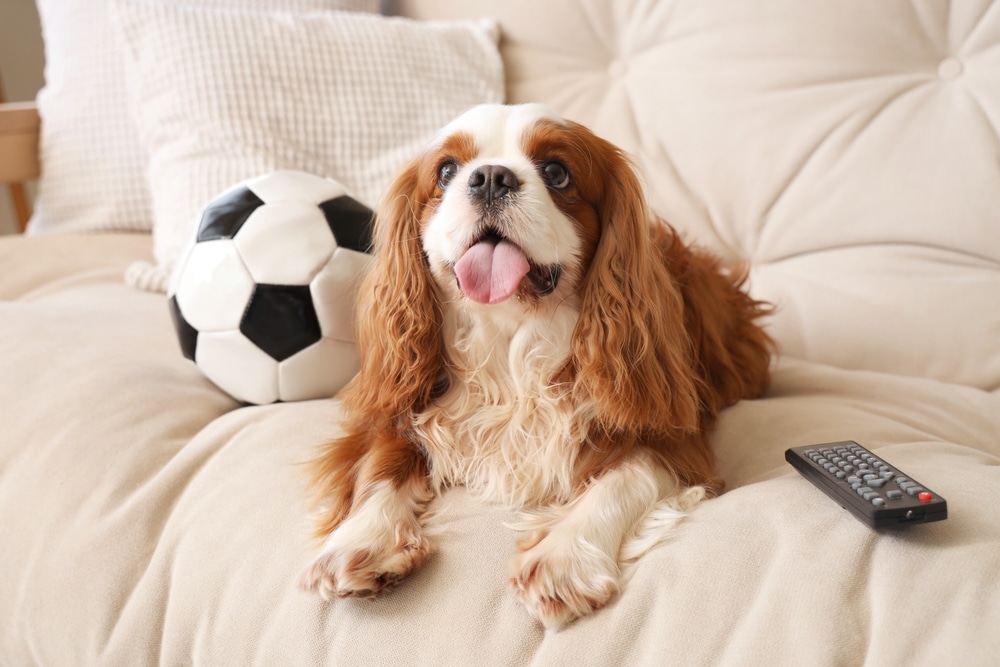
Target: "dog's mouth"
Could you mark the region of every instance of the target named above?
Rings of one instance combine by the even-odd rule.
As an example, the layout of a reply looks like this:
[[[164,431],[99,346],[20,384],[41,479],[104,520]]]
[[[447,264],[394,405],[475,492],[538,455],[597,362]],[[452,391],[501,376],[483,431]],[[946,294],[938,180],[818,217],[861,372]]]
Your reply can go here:
[[[455,264],[454,269],[460,290],[469,298],[479,303],[492,304],[503,302],[519,291],[522,283],[539,296],[551,294],[557,288],[562,269],[559,264],[540,264],[531,260],[522,248],[508,239],[495,229],[489,227],[474,241]]]

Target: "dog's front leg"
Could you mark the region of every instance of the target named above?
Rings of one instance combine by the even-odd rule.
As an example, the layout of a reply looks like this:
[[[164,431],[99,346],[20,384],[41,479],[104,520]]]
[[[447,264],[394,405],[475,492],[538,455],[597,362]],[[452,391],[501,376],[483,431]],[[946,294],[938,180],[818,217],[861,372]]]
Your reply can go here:
[[[657,540],[636,534],[655,507],[662,516],[657,517],[657,530],[683,516],[683,511],[670,507],[689,506],[691,500],[705,497],[702,489],[682,489],[672,474],[656,463],[651,455],[639,451],[590,481],[578,496],[566,505],[526,518],[520,527],[528,529],[518,540],[517,550],[510,560],[509,567],[513,587],[530,612],[549,629],[555,629],[606,604],[619,592],[621,584],[620,559],[624,542],[633,536],[647,540],[651,546]]]
[[[340,457],[326,483],[327,508],[319,518],[320,530],[326,537],[320,553],[301,576],[300,583],[303,589],[317,591],[326,599],[334,597],[372,597],[388,589],[422,563],[430,553],[430,545],[423,534],[421,518],[431,497],[425,459],[416,446],[405,438],[389,434],[360,433],[331,443],[327,456],[333,458]]]

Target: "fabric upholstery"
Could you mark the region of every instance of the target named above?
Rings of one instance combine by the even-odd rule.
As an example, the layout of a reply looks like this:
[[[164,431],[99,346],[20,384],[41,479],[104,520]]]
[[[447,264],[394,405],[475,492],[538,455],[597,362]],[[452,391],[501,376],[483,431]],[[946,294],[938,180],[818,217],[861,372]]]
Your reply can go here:
[[[503,525],[514,517],[455,488],[433,502],[430,526],[437,551],[425,566],[382,599],[325,601],[295,589],[294,579],[311,555],[302,465],[337,428],[337,405],[326,400],[240,408],[179,355],[162,296],[126,287],[120,277],[124,264],[150,252],[138,235],[0,239],[2,265],[33,279],[5,287],[0,303],[3,429],[0,439],[0,522],[6,531],[0,556],[0,653],[8,665],[283,664],[330,665],[831,664],[879,661],[886,655],[933,664],[988,664],[999,649],[1000,603],[994,585],[1000,569],[1000,520],[992,509],[1000,502],[1000,394],[933,380],[838,368],[786,358],[778,364],[769,396],[726,411],[714,437],[728,492],[698,508],[669,539],[630,570],[624,594],[607,608],[557,633],[543,633],[509,590],[505,565],[515,535]],[[949,520],[899,531],[871,531],[793,472],[781,457],[784,447],[854,437],[948,498]],[[44,257],[76,256],[61,271],[33,269]]]
[[[774,322],[786,354],[831,364],[943,379],[984,388],[1000,388],[1000,361],[995,343],[1000,332],[1000,200],[988,194],[999,192],[1000,113],[1000,18],[990,0],[943,3],[901,0],[805,3],[789,0],[761,4],[722,0],[694,2],[488,0],[473,4],[441,0],[393,0],[390,9],[422,17],[495,16],[501,24],[509,101],[545,101],[629,151],[643,170],[649,197],[657,212],[718,253],[752,263],[755,292],[781,306]],[[560,25],[559,40],[552,39],[553,25]],[[926,308],[930,289],[935,307]]]
[[[45,47],[45,84],[36,101],[43,121],[40,152],[43,166],[35,208],[28,230],[30,234],[93,231],[149,231],[152,227],[151,203],[146,174],[147,155],[140,143],[128,101],[125,74],[126,55],[121,51],[109,14],[111,0],[37,0]],[[210,0],[199,4],[222,7],[267,6],[296,12],[323,8],[370,12],[377,11],[378,0]]]
[[[1000,653],[1000,438],[1000,161],[1000,8],[985,0],[674,1],[606,0],[388,0],[387,10],[425,19],[497,18],[509,100],[546,102],[632,152],[657,211],[684,230],[689,239],[751,266],[751,291],[779,305],[769,324],[782,350],[768,395],[727,409],[712,436],[728,491],[698,507],[665,542],[628,569],[624,592],[601,611],[550,634],[528,616],[509,587],[506,562],[515,540],[506,510],[474,501],[461,487],[432,502],[434,552],[425,566],[379,600],[323,600],[296,590],[293,581],[312,555],[302,463],[338,431],[339,407],[329,400],[243,408],[209,384],[179,353],[162,295],[132,289],[121,282],[124,267],[154,254],[149,236],[111,235],[0,238],[0,663],[15,665],[766,665],[891,664],[990,665]],[[895,530],[871,531],[799,475],[782,459],[785,448],[853,438],[948,499],[947,521]]]
[[[401,165],[419,150],[438,128],[474,103],[503,101],[503,68],[496,46],[496,28],[490,22],[429,23],[339,12],[297,14],[246,10],[237,12],[121,0],[116,17],[131,57],[128,73],[135,120],[144,146],[149,150],[149,172],[153,204],[156,266],[141,264],[130,267],[126,281],[138,287],[164,292],[179,254],[192,235],[202,209],[214,197],[240,181],[278,169],[294,169],[332,178],[344,185],[352,195],[372,208]],[[210,39],[207,35],[228,35],[228,39]]]

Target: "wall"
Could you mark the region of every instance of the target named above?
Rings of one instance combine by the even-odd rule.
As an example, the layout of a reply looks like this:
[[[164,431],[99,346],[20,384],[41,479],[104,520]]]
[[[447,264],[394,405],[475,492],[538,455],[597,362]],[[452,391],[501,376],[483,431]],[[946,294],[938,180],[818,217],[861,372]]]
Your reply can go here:
[[[33,0],[0,0],[0,73],[7,101],[29,101],[34,99],[43,82],[44,53],[38,16]],[[16,232],[17,228],[8,189],[5,185],[0,185],[0,234]]]

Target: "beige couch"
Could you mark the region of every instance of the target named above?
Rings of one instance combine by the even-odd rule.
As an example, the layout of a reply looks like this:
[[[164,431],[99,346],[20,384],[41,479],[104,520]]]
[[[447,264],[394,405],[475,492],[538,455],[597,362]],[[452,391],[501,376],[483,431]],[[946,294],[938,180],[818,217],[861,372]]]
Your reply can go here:
[[[789,665],[989,665],[1000,659],[1000,75],[1000,7],[986,0],[643,1],[637,0],[412,0],[386,3],[385,10],[424,19],[493,16],[499,21],[508,101],[544,101],[630,151],[641,167],[653,206],[695,241],[726,256],[752,262],[751,291],[779,306],[769,325],[781,348],[768,396],[727,410],[714,436],[727,493],[700,506],[667,541],[628,570],[625,592],[606,609],[548,635],[521,607],[507,584],[505,564],[513,539],[504,510],[474,502],[459,487],[434,502],[437,551],[425,566],[383,599],[327,602],[296,590],[293,581],[311,555],[301,462],[337,430],[338,410],[331,400],[240,407],[180,356],[163,296],[123,284],[125,267],[152,254],[148,233],[40,234],[0,239],[0,660],[2,665]],[[941,523],[872,531],[808,483],[783,462],[786,447],[854,438],[948,498],[949,518]],[[0,159],[8,178],[31,173],[33,157],[4,150]]]

